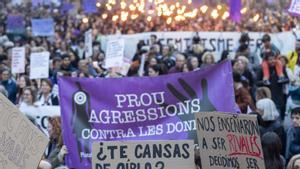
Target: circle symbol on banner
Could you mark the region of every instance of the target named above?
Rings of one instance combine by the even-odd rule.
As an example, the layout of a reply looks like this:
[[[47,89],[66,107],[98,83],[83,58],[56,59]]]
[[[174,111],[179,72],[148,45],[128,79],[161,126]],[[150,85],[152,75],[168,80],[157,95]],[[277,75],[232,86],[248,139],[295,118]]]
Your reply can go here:
[[[75,100],[74,98],[75,102],[76,103],[80,105],[84,104],[86,101],[86,94],[82,92],[77,92],[75,95]]]

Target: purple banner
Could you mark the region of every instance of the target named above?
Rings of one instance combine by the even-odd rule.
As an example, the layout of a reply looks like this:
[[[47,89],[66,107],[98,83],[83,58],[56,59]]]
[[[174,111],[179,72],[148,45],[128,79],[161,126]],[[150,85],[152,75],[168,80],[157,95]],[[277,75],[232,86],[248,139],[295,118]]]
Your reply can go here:
[[[6,31],[7,33],[18,34],[23,34],[25,31],[25,23],[24,18],[23,16],[13,15],[8,15],[7,20],[7,26]]]
[[[231,63],[227,61],[220,64],[206,68],[202,70],[192,72],[166,75],[153,78],[149,77],[111,78],[107,79],[97,78],[93,79],[87,78],[77,78],[63,77],[59,79],[59,85],[63,134],[64,142],[68,149],[69,154],[66,158],[67,165],[71,168],[84,168],[91,169],[91,146],[93,141],[130,140],[170,140],[197,139],[194,113],[211,111],[236,112],[236,108],[233,85]]]
[[[230,0],[230,19],[235,22],[240,22],[241,18],[241,11],[240,13],[242,5],[241,0]]]

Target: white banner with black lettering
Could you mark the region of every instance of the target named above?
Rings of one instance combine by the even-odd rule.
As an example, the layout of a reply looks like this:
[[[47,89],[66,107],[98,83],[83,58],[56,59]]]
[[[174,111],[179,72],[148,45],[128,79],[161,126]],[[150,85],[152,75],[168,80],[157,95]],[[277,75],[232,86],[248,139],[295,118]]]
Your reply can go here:
[[[102,49],[106,49],[107,43],[110,40],[116,39],[120,39],[120,38],[125,40],[125,49],[124,53],[126,58],[132,58],[136,51],[137,45],[140,40],[144,40],[147,45],[151,44],[150,43],[150,35],[154,34],[158,37],[159,41],[163,44],[174,44],[180,52],[184,52],[192,43],[193,36],[195,35],[195,32],[151,32],[147,33],[143,33],[128,35],[115,35],[105,36],[101,39],[102,43]],[[232,54],[238,49],[239,45],[239,41],[241,34],[240,32],[198,32],[202,43],[206,49],[214,51],[216,55],[216,59],[219,59],[221,54],[223,50],[229,50]],[[275,33],[271,34],[271,40],[274,45],[283,53],[281,54],[286,54],[291,51],[294,50],[296,38],[292,32],[284,32],[280,33]],[[260,51],[259,49],[262,44],[261,39],[265,33],[261,32],[250,32],[249,35],[251,39],[250,44],[251,51],[259,53]]]

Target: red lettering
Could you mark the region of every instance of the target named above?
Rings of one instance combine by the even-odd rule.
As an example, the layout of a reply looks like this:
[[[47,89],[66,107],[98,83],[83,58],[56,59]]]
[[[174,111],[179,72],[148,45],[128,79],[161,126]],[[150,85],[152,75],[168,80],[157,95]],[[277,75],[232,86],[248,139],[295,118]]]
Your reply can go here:
[[[238,155],[244,155],[251,156],[255,157],[262,158],[261,156],[262,154],[257,142],[257,136],[237,136],[233,134],[228,134],[227,136],[228,142],[229,140],[230,151],[229,155],[231,156]]]

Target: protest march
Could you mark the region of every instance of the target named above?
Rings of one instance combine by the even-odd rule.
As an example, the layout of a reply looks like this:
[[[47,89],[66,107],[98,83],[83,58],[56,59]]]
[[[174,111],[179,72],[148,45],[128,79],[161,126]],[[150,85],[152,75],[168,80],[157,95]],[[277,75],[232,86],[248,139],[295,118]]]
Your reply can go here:
[[[0,169],[209,169],[300,169],[300,0],[184,0],[180,1],[168,0],[1,0],[0,6]]]

